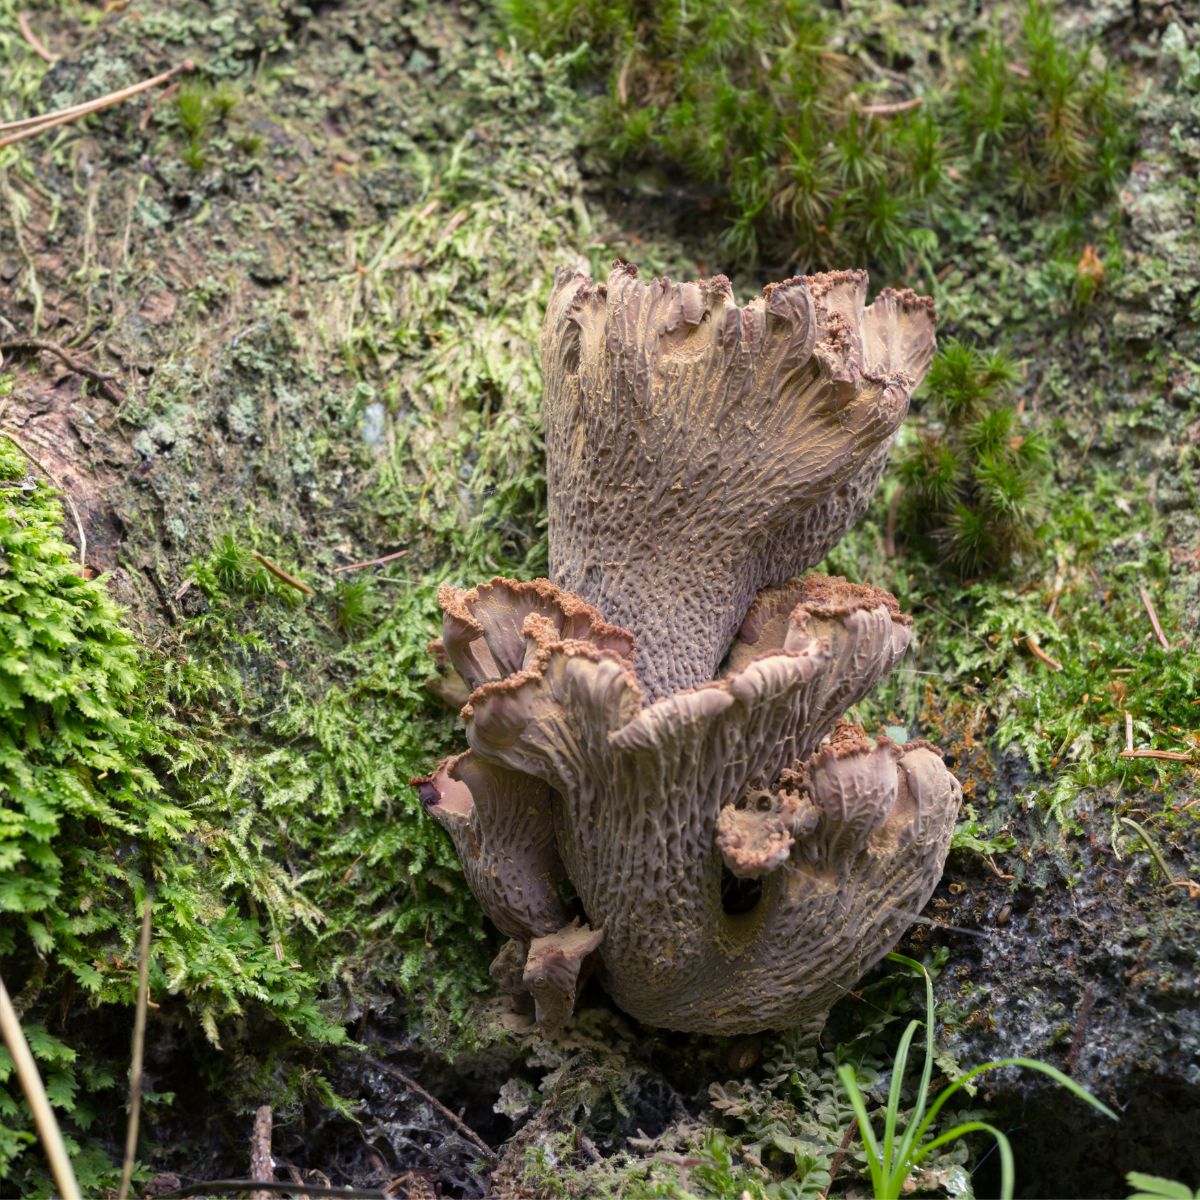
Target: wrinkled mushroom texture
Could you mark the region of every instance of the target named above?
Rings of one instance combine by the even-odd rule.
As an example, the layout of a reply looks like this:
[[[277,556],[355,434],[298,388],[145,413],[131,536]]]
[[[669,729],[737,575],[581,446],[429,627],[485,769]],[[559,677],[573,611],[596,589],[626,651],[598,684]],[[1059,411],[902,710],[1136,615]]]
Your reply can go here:
[[[517,943],[497,967],[511,981],[525,952],[524,983],[551,1024],[565,1019],[583,956],[595,953],[603,982],[621,1008],[643,1021],[672,1029],[733,1033],[819,1021],[832,1002],[893,944],[937,883],[961,792],[935,752],[924,746],[869,741],[853,726],[834,727],[842,713],[891,669],[909,644],[910,626],[886,592],[814,575],[763,595],[746,616],[725,676],[650,702],[632,665],[633,640],[581,601],[543,581],[525,584],[499,579],[470,591],[442,590],[444,654],[474,689],[463,711],[471,753],[449,761],[427,782],[431,810],[453,833],[480,901]],[[571,880],[588,923],[571,926],[551,904],[555,869]],[[745,911],[728,911],[723,898],[731,876],[754,879],[761,892]],[[501,770],[473,779],[471,763],[490,763]],[[526,793],[502,781],[524,778],[542,789]]]
[[[544,782],[468,753],[445,760],[430,779],[413,780],[428,813],[446,829],[455,844],[469,887],[485,912],[501,932],[520,941],[555,932],[568,920],[568,913],[556,886],[565,873],[554,843],[549,791]]]
[[[879,480],[891,442],[935,350],[933,302],[910,291],[886,290],[868,307],[866,272],[848,271],[789,279],[739,308],[723,275],[704,282],[641,281],[633,266],[617,265],[605,285],[577,272],[559,271],[542,334],[551,572],[554,583],[590,603],[637,638],[637,677],[653,699],[710,681],[755,595],[817,563],[865,508]]]

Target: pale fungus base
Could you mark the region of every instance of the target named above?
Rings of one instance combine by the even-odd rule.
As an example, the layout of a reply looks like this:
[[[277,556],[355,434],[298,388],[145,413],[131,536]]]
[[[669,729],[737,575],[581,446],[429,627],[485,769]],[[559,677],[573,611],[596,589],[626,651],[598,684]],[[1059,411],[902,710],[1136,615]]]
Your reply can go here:
[[[469,590],[442,588],[443,636],[433,649],[457,673],[444,684],[461,695],[470,751],[446,761],[420,788],[428,810],[453,836],[470,886],[494,924],[512,939],[492,969],[500,986],[531,998],[542,1026],[553,1030],[570,1016],[582,971],[593,970],[622,1009],[651,1025],[717,1034],[821,1023],[830,1005],[897,941],[939,879],[962,791],[931,746],[870,740],[841,716],[893,668],[910,643],[911,625],[887,592],[818,575],[790,578],[820,558],[863,510],[934,346],[932,305],[909,292],[885,292],[868,308],[865,272],[789,279],[740,309],[722,276],[703,284],[640,283],[633,268],[618,265],[606,286],[560,271],[543,334],[552,582],[497,579]]]

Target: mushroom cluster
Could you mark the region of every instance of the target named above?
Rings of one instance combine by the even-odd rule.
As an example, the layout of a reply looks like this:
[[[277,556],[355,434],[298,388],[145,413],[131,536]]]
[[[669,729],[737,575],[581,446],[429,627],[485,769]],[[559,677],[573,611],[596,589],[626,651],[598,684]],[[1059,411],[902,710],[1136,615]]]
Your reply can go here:
[[[634,267],[618,264],[606,284],[560,270],[542,334],[552,581],[493,580],[470,589],[442,588],[443,636],[432,648],[469,696],[462,712],[470,748],[418,782],[425,805],[455,841],[469,885],[489,918],[510,940],[492,967],[501,988],[531,998],[542,1027],[554,1029],[570,1016],[582,974],[593,972],[623,1010],[651,1025],[715,1034],[821,1024],[831,1004],[892,946],[928,899],[940,875],[962,791],[932,746],[870,738],[841,716],[893,668],[910,643],[912,623],[880,589],[804,572],[820,559],[862,513],[935,345],[933,304],[909,291],[886,290],[868,307],[865,271],[788,279],[739,308],[724,277],[683,284],[640,281]]]

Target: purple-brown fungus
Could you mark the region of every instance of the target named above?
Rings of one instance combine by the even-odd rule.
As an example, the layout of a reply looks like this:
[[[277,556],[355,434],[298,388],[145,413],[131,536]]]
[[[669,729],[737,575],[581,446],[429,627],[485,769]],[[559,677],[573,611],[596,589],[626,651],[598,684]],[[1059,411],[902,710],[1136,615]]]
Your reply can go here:
[[[532,1001],[539,1022],[553,1030],[569,1017],[582,979],[593,971],[623,1010],[652,1025],[714,1034],[822,1023],[830,1005],[891,947],[928,899],[941,872],[962,790],[930,745],[870,738],[842,715],[896,665],[911,639],[911,624],[887,592],[820,575],[794,576],[817,562],[863,511],[934,346],[932,304],[910,292],[884,292],[868,307],[862,271],[795,278],[738,308],[723,277],[700,283],[643,282],[620,264],[605,285],[560,271],[542,337],[552,582],[496,579],[471,589],[443,588],[444,634],[435,648],[469,698],[463,710],[469,747],[419,784],[427,809],[451,833],[472,890],[489,917],[511,940],[492,968],[499,985]]]

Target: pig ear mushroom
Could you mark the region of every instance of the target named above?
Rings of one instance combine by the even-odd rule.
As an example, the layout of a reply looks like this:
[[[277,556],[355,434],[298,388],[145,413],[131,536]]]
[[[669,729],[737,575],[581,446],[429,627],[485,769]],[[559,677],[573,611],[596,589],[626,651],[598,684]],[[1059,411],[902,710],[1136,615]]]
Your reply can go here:
[[[789,279],[739,308],[723,275],[705,282],[641,281],[632,267],[618,264],[605,286],[579,274],[559,272],[542,335],[552,579],[637,636],[637,670],[643,688],[654,697],[711,680],[755,594],[815,564],[864,509],[878,482],[888,448],[935,348],[933,303],[907,291],[885,291],[868,307],[866,272],[852,271]]]
[[[474,619],[506,644],[490,652],[520,666],[507,678],[480,683],[463,709],[472,762],[497,764],[502,778],[541,782],[551,813],[525,830],[552,828],[563,874],[571,880],[586,922],[601,981],[622,1008],[650,1025],[730,1033],[808,1021],[859,976],[888,932],[899,932],[936,883],[957,805],[957,786],[934,755],[930,787],[904,790],[900,749],[839,731],[822,747],[844,706],[861,698],[907,647],[909,627],[886,592],[814,575],[758,605],[758,652],[709,685],[647,702],[622,647],[606,626],[577,624],[563,637],[577,598],[539,584],[543,608],[525,615],[519,649],[506,619],[487,611],[493,604],[507,611],[515,583],[493,588],[472,600]],[[529,945],[522,983],[552,1027],[562,1023],[575,994],[573,946],[584,944],[551,909]],[[468,876],[487,910],[510,914],[545,874],[507,851],[500,871],[483,867],[477,844],[459,836]],[[761,880],[762,891],[752,913],[727,911],[726,874]],[[495,846],[513,840],[509,806],[496,805]],[[494,810],[474,813],[473,835],[485,853]],[[797,600],[784,621],[774,608]],[[513,937],[521,930],[492,918]],[[879,931],[864,939],[860,924]],[[447,773],[464,774],[458,759]]]
[[[470,590],[443,587],[440,653],[468,693],[461,712],[470,749],[419,783],[428,808],[455,841],[468,882],[488,916],[511,940],[493,966],[496,982],[532,1003],[543,1029],[556,1030],[569,1018],[581,981],[591,972],[623,1010],[649,1025],[721,1035],[820,1024],[831,1004],[889,950],[933,892],[948,848],[962,790],[931,747],[870,738],[842,716],[897,664],[912,639],[911,623],[886,591],[820,575],[795,576],[819,560],[863,510],[877,482],[893,437],[934,350],[932,304],[908,292],[884,292],[868,306],[863,271],[789,279],[739,308],[724,277],[696,283],[642,282],[632,267],[618,266],[605,285],[562,271],[551,296],[542,338],[552,579],[524,583],[498,578]]]

